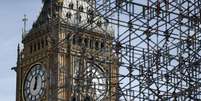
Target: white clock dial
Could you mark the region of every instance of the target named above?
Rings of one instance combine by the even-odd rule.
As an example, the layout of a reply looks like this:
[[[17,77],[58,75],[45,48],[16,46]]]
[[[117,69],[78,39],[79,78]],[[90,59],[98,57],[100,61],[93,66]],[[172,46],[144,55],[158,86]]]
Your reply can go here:
[[[94,93],[96,95],[95,100],[100,101],[104,98],[105,95],[107,90],[107,85],[106,87],[107,83],[106,85],[107,81],[105,75],[101,67],[100,66],[89,63],[87,63],[87,67],[86,71],[87,79],[88,79],[87,83],[91,85],[89,89],[90,94],[91,93]]]
[[[44,67],[41,66],[43,65],[36,65],[34,66],[33,66],[27,75],[25,79],[24,88],[24,96],[26,101],[34,101],[38,100],[44,95],[46,82],[46,73]]]
[[[80,90],[82,91],[80,95],[82,95],[85,100],[90,99],[92,99],[96,101],[102,101],[107,93],[107,80],[105,75],[106,75],[105,73],[100,66],[90,63],[86,63],[86,67],[85,65],[84,69],[80,69],[84,67],[75,67],[74,79],[74,86],[75,92],[78,91],[80,92]],[[79,87],[80,84],[78,83],[82,83],[81,85],[85,84],[84,85],[83,87]]]

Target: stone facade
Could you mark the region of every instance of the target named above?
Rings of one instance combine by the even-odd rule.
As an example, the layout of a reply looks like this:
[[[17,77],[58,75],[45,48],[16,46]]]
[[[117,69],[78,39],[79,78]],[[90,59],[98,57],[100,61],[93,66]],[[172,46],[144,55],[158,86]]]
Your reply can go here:
[[[37,20],[33,25],[33,28],[29,32],[25,34],[22,40],[23,48],[21,52],[20,51],[18,57],[17,72],[17,94],[16,101],[24,101],[25,99],[29,99],[43,101],[49,101],[72,100],[79,99],[81,100],[88,99],[88,95],[93,100],[115,101],[116,97],[117,77],[116,75],[118,71],[117,66],[117,59],[112,49],[112,41],[114,37],[113,34],[108,34],[108,32],[94,30],[84,29],[76,26],[72,24],[66,23],[65,24],[66,20],[63,15],[66,15],[68,11],[63,8],[54,7],[52,4],[58,5],[64,5],[65,8],[67,4],[68,6],[77,5],[76,2],[69,2],[72,0],[60,0],[50,3],[50,0],[45,0],[43,8],[40,15]],[[45,80],[46,85],[43,90],[40,90],[40,80],[38,79],[34,80],[33,78],[38,78],[37,74],[32,76],[34,77],[30,80],[29,89],[26,88],[27,84],[25,83],[27,79],[27,75],[32,74],[31,70],[35,64],[40,64],[45,70],[46,75]],[[85,3],[78,3],[80,4],[84,4],[83,9],[85,10],[87,4],[85,0]],[[106,91],[100,91],[99,93],[91,94],[97,92],[97,88]],[[83,12],[83,19],[88,17]],[[24,96],[26,91],[30,96]],[[88,77],[93,73],[95,76]],[[86,81],[91,78],[91,82]],[[45,93],[39,94],[40,91]],[[58,16],[62,17],[61,20]],[[81,9],[79,5],[78,9]],[[50,14],[52,16],[49,18]],[[51,12],[49,11],[51,8]]]

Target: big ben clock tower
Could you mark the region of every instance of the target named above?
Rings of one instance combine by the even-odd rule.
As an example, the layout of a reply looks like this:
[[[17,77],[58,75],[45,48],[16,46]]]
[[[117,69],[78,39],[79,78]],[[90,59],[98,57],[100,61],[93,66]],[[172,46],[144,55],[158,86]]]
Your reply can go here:
[[[112,49],[112,41],[114,37],[112,28],[107,19],[99,16],[95,9],[96,7],[95,0],[43,0],[44,5],[38,18],[33,24],[32,29],[28,32],[24,32],[22,37],[23,49],[21,50],[18,48],[17,77],[17,88],[16,101],[116,101],[118,79],[116,75],[118,71],[117,66],[117,59]]]

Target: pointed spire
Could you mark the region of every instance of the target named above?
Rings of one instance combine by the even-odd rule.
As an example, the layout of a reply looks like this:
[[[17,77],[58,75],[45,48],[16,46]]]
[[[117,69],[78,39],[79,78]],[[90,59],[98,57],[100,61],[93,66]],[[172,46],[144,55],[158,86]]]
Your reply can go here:
[[[11,70],[15,70],[13,71],[17,72],[17,70],[20,64],[21,59],[20,52],[20,44],[18,42],[17,51],[17,62],[16,66],[11,68]]]
[[[26,15],[27,14],[24,14],[24,18],[22,20],[24,24],[23,33],[26,33],[27,29],[27,23],[28,19]]]
[[[24,16],[22,20],[24,25],[22,31],[22,38],[23,40],[26,36],[27,32],[27,23],[28,19],[25,13]]]
[[[20,54],[20,44],[18,42],[17,53],[19,57]]]
[[[20,53],[20,44],[18,42],[17,51],[17,65],[19,65],[20,61],[20,56],[21,58]]]

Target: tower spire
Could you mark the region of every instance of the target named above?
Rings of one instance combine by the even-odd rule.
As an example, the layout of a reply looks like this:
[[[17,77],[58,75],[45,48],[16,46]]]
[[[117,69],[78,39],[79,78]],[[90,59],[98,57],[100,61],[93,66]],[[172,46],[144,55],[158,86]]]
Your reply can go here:
[[[18,42],[17,51],[17,66],[19,64],[20,60],[20,44]]]
[[[17,72],[17,68],[19,67],[21,59],[20,52],[20,44],[18,42],[17,51],[17,61],[16,66],[11,68],[11,70],[15,70],[13,71]]]
[[[22,39],[26,36],[27,30],[27,23],[28,19],[26,14],[24,14],[24,18],[22,20],[24,25],[22,31]]]
[[[28,18],[27,17],[25,13],[23,20],[22,18],[22,20],[24,24],[23,33],[26,33],[26,30]]]
[[[16,66],[15,70],[16,72],[18,67],[19,69],[19,67],[21,60],[20,48],[20,44],[18,42],[17,51],[17,66]]]

